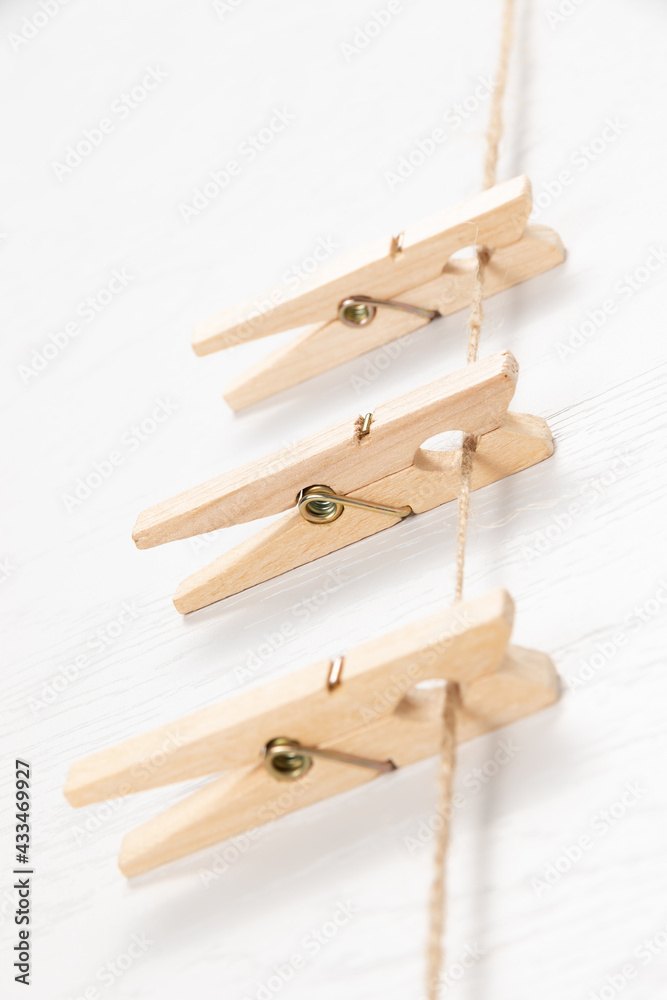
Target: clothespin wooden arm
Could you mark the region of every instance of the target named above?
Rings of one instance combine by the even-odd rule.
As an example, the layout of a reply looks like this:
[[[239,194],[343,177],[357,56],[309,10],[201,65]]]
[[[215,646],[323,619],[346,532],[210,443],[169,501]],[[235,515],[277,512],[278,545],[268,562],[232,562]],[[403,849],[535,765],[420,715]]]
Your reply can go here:
[[[432,317],[390,308],[380,308],[371,323],[359,328],[359,336],[350,336],[350,329],[338,319],[305,327],[288,342],[230,381],[224,391],[224,399],[236,411],[379,347],[426,325]],[[520,239],[509,246],[494,249],[485,271],[483,295],[487,298],[554,267],[563,261],[565,254],[561,240],[555,232],[542,225],[527,225]],[[452,258],[437,278],[401,293],[401,302],[427,310],[435,310],[443,317],[471,305],[477,261],[473,258]]]
[[[316,322],[335,319],[340,301],[352,295],[362,294],[385,299],[397,299],[405,290],[439,277],[452,254],[472,244],[502,247],[515,242],[521,237],[532,207],[531,185],[527,177],[521,176],[483,192],[467,202],[445,210],[404,230],[401,253],[391,256],[389,241],[384,239],[339,258],[320,271],[323,275],[307,290],[279,301],[273,296],[274,306],[266,311],[259,311],[255,300],[238,305],[206,320],[196,328],[193,340],[194,352],[201,355]]]
[[[511,633],[514,607],[509,593],[500,590],[452,607],[352,649],[346,654],[342,683],[332,691],[327,686],[330,661],[322,661],[209,708],[73,764],[64,791],[69,801],[76,806],[258,762],[267,742],[283,735],[311,745],[324,745],[393,712],[407,691],[422,680],[437,678],[457,681],[465,688],[481,675],[495,670],[503,658]]]
[[[478,435],[486,433],[500,426],[513,395],[518,375],[518,363],[508,351],[488,357],[376,408],[371,434],[359,440],[352,421],[346,421],[299,442],[293,448],[278,452],[209,481],[142,512],[136,522],[132,537],[140,549],[210,531],[227,525],[242,523],[285,510],[295,505],[299,490],[315,484],[325,484],[343,494],[409,466],[419,445],[433,435],[450,429]]]
[[[122,844],[118,865],[127,877],[135,876],[262,825],[289,813],[369,782],[379,772],[318,759],[316,765],[295,783],[276,782],[261,764],[234,770],[213,781],[128,834]],[[482,675],[463,688],[464,703],[457,714],[457,741],[463,742],[549,706],[558,698],[558,683],[553,664],[546,654],[509,646],[497,670]],[[394,712],[324,746],[376,760],[391,759],[399,768],[439,753],[445,693],[441,687],[424,690],[414,689],[403,696]]]
[[[327,524],[313,524],[304,519],[297,510],[287,512],[253,536],[226,552],[181,582],[174,597],[174,604],[179,613],[186,614],[203,608],[396,524],[401,519],[369,509],[350,508],[346,516]],[[412,466],[348,495],[397,507],[408,503],[415,514],[426,511],[455,499],[460,487],[460,449],[437,452],[419,447]],[[544,420],[535,416],[508,412],[500,428],[481,437],[476,450],[470,488],[476,490],[543,461],[553,453],[552,436]]]
[[[118,866],[126,876],[133,877],[208,846],[237,835],[298,809],[360,786],[374,779],[378,773],[366,768],[345,766],[323,759],[298,781],[288,784],[276,781],[261,764],[233,771],[210,783],[132,831],[123,839]],[[445,695],[443,688],[417,691],[405,696],[400,712],[385,716],[336,742],[335,749],[343,747],[347,753],[383,760],[390,751],[397,766],[403,766],[436,753],[442,733],[442,715]]]

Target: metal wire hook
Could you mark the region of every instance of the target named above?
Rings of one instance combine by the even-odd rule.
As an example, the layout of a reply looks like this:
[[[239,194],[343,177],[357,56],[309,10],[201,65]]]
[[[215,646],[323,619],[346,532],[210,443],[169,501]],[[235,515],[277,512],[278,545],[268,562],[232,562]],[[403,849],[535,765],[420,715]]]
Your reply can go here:
[[[354,498],[336,493],[327,486],[317,485],[301,490],[297,498],[297,507],[302,517],[312,523],[329,523],[341,516],[346,506],[351,506],[383,513],[394,517],[403,518],[412,513],[411,507],[407,505],[399,508]]]
[[[376,315],[378,307],[388,307],[397,309],[423,317],[430,322],[441,315],[437,310],[431,310],[393,300],[383,300],[364,295],[356,295],[345,298],[341,301],[338,308],[338,317],[343,324],[354,327],[364,326],[371,322]]]
[[[284,737],[279,737],[270,741],[265,747],[263,762],[269,773],[278,780],[297,780],[307,773],[313,763],[313,758],[317,757],[347,764],[369,768],[385,773],[395,770],[396,766],[392,760],[380,761],[356,756],[335,750],[302,745],[299,741]]]

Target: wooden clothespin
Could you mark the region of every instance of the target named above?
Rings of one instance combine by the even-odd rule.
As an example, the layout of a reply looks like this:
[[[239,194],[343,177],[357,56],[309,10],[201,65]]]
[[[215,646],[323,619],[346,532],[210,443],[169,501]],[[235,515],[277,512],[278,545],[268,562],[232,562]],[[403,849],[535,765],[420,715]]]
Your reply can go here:
[[[488,190],[468,201],[409,228],[397,240],[378,242],[343,257],[320,269],[315,280],[289,295],[281,288],[203,321],[195,330],[192,347],[199,356],[285,331],[301,329],[297,338],[229,383],[224,395],[231,408],[238,410],[321,373],[421,327],[437,317],[445,316],[470,305],[474,279],[475,260],[451,259],[456,252],[473,245],[487,247],[491,257],[485,272],[484,294],[486,298],[548,270],[564,261],[564,250],[558,234],[542,225],[526,225],[533,205],[529,178],[519,177]]]
[[[69,773],[64,794],[73,806],[82,806],[109,798],[221,772],[228,772],[125,836],[120,853],[120,869],[128,876],[137,875],[263,824],[282,815],[360,785],[378,775],[438,753],[442,734],[443,687],[414,687],[427,679],[442,679],[460,684],[461,707],[457,723],[457,738],[465,741],[553,704],[558,696],[558,680],[551,658],[539,652],[509,646],[515,608],[509,593],[499,590],[459,604],[356,647],[334,661],[322,660],[299,671],[74,763]]]
[[[141,512],[132,533],[138,548],[145,548],[296,508],[181,583],[173,601],[183,615],[225,598],[397,523],[406,515],[426,511],[456,498],[459,481],[458,453],[432,451],[419,447],[432,436],[453,430],[480,436],[471,486],[474,490],[542,461],[553,453],[552,435],[541,417],[507,413],[518,375],[518,364],[508,351],[488,357],[378,407],[366,424],[347,421],[301,441],[291,448],[227,473]]]

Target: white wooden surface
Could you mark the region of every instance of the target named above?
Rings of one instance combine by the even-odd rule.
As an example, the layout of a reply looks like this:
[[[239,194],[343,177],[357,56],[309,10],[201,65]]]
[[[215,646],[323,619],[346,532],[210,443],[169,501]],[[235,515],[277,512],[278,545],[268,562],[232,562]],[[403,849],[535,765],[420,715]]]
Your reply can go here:
[[[13,911],[10,789],[14,756],[28,757],[34,773],[34,1000],[212,997],[417,1000],[421,998],[436,770],[430,761],[266,827],[257,836],[127,884],[114,862],[122,834],[183,794],[177,787],[75,812],[60,793],[71,760],[438,608],[452,596],[454,509],[443,507],[185,620],[170,605],[176,581],[256,529],[248,524],[195,545],[187,541],[136,552],[129,534],[139,508],[459,366],[464,358],[464,317],[456,316],[416,333],[396,358],[383,349],[234,418],[221,401],[222,383],[278,344],[276,338],[200,360],[188,346],[192,326],[205,315],[274,284],[325,241],[342,252],[473,193],[479,183],[488,97],[457,126],[448,109],[472,96],[495,64],[499,3],[394,2],[392,20],[360,50],[358,29],[387,4],[249,1],[179,4],[172,0],[64,5],[24,43],[13,39],[40,5],[4,0],[0,16],[3,49],[1,261],[3,534],[2,863],[2,996],[26,995],[12,980]],[[534,217],[560,230],[570,253],[565,266],[488,304],[483,353],[511,348],[523,366],[514,408],[548,417],[558,445],[550,462],[474,495],[467,594],[507,585],[518,603],[515,642],[552,653],[566,682],[563,700],[554,710],[461,750],[458,786],[467,803],[454,817],[447,966],[462,979],[445,994],[461,1000],[656,998],[667,971],[665,724],[665,399],[664,300],[666,257],[664,192],[664,52],[667,12],[658,0],[573,0],[556,21],[557,0],[523,3],[500,176],[528,172],[547,207]],[[187,223],[179,209],[230,158],[241,164],[227,188]],[[51,166],[106,116],[113,131],[61,181]],[[393,189],[384,176],[437,127],[447,135],[420,167]],[[118,463],[84,501],[68,510],[64,497],[114,451]],[[81,329],[38,374],[24,372],[53,335],[75,320]],[[90,322],[81,303],[107,286],[115,269],[132,278]],[[584,836],[588,847],[552,887],[533,884]],[[116,102],[151,69],[156,89],[126,115]],[[251,160],[244,143],[273,120],[275,107],[288,122]],[[587,319],[587,310],[603,321],[566,357],[558,350]],[[499,740],[511,740],[509,761],[496,765]],[[627,983],[618,971],[630,962],[637,972]],[[558,194],[555,180],[567,169],[571,180]],[[472,770],[498,771],[482,784]]]

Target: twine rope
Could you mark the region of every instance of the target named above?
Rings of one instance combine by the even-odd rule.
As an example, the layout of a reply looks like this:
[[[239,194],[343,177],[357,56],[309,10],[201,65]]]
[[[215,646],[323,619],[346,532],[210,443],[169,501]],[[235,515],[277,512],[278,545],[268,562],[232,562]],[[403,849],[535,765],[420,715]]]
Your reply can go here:
[[[442,821],[436,839],[433,877],[430,896],[427,960],[427,1000],[438,1000],[441,975],[444,961],[444,949],[446,882],[446,861],[450,838],[453,778],[456,762],[456,716],[460,701],[459,685],[449,682],[446,689],[438,782],[438,813]],[[499,150],[504,128],[503,107],[514,34],[515,0],[503,0],[501,39],[495,87],[491,106],[483,176],[483,190],[496,185]],[[473,463],[477,440],[474,435],[464,435],[460,458],[460,475],[454,604],[462,599],[465,567],[466,544],[470,509],[470,497]],[[487,247],[477,247],[471,308],[468,323],[467,364],[474,363],[478,357],[480,336],[484,317],[483,298],[485,274],[491,255]]]

